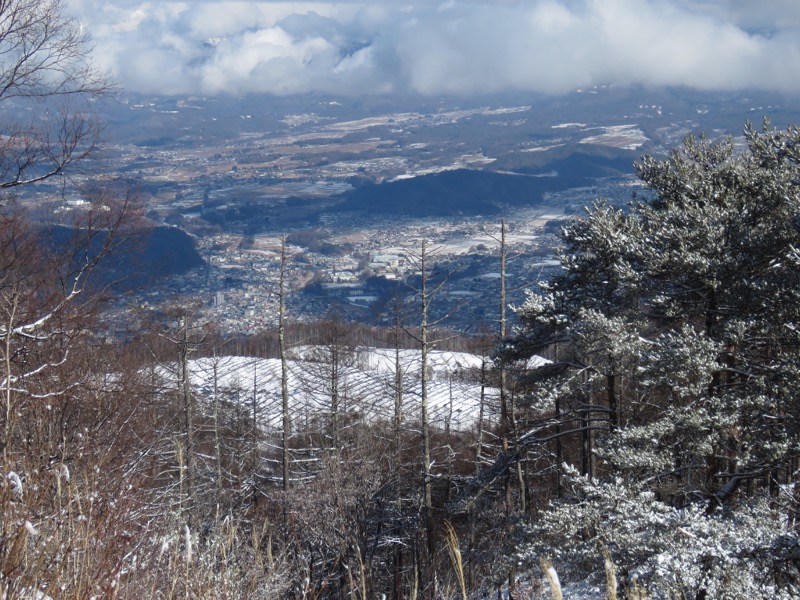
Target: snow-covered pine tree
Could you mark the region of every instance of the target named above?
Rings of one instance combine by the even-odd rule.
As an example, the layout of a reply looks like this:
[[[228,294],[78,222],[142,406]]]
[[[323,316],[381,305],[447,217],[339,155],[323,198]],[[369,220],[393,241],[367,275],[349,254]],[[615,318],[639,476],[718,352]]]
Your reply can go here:
[[[548,447],[554,459],[553,467],[558,470],[564,460],[579,460],[583,474],[590,474],[594,469],[592,447],[596,430],[614,430],[620,422],[620,395],[630,379],[629,371],[635,368],[641,342],[629,323],[640,321],[635,295],[636,273],[631,264],[638,224],[623,211],[599,200],[589,210],[588,218],[571,222],[563,231],[562,273],[549,282],[541,284],[538,292],[529,292],[525,304],[516,310],[525,327],[499,349],[499,362],[518,362],[538,353],[546,354],[552,362],[524,374],[525,382],[531,389],[527,403],[529,409],[523,419],[538,431],[533,439],[547,437],[550,441]],[[558,476],[555,487],[561,489]]]
[[[503,356],[519,358],[549,346],[556,362],[531,374],[531,409],[541,420],[595,398],[601,379],[607,383],[609,426],[593,448],[598,464],[594,480],[569,467],[565,493],[533,522],[518,560],[536,560],[541,553],[557,559],[560,574],[577,576],[592,570],[598,579],[605,577],[598,542],[607,545],[624,585],[634,577],[655,596],[693,598],[796,597],[800,590],[796,487],[800,446],[798,380],[800,363],[798,250],[800,243],[800,131],[795,127],[775,132],[766,122],[761,133],[747,125],[743,150],[729,140],[717,143],[691,138],[664,160],[646,156],[636,169],[652,193],[623,212],[601,203],[592,206],[586,219],[566,228],[563,273],[542,294],[531,295],[519,311],[526,328],[504,348]],[[576,462],[575,453],[556,457],[567,463]],[[530,434],[531,443],[548,436]]]

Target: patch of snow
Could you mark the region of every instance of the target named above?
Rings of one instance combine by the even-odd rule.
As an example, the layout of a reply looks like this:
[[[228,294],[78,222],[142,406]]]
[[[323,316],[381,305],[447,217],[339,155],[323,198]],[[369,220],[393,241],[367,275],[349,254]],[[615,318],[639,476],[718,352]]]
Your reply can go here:
[[[10,471],[6,477],[11,487],[11,492],[12,498],[17,500],[22,498],[23,492],[23,485],[20,476],[14,471]]]
[[[634,124],[601,127],[602,132],[596,135],[585,137],[578,143],[601,145],[630,150],[636,150],[649,140],[641,129]]]
[[[38,536],[39,532],[38,531],[30,521],[26,520],[24,524],[24,526],[29,535],[34,536]]]

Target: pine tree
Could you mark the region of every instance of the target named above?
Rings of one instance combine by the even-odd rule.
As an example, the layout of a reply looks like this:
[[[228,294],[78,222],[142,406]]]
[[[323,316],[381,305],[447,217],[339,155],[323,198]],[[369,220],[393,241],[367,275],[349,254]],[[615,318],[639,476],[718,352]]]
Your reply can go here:
[[[519,359],[548,348],[555,362],[528,374],[531,412],[542,424],[555,417],[555,432],[530,431],[529,442],[587,429],[599,434],[591,453],[598,469],[568,467],[563,500],[544,513],[532,532],[540,541],[528,547],[528,556],[559,545],[565,572],[585,570],[591,557],[598,565],[596,544],[602,541],[623,575],[634,576],[654,594],[696,598],[761,596],[790,597],[800,589],[796,559],[789,549],[799,542],[790,526],[798,506],[794,491],[800,445],[798,389],[798,249],[800,245],[800,133],[796,127],[774,132],[766,122],[761,133],[747,125],[743,151],[730,140],[716,143],[690,137],[664,160],[645,156],[636,170],[650,191],[624,211],[599,202],[590,208],[586,219],[570,224],[564,232],[563,272],[541,294],[531,294],[519,311],[526,328],[500,353],[507,359]],[[564,409],[606,415],[607,428],[595,428],[590,417],[569,429]],[[575,463],[578,453],[585,461],[587,448],[557,456],[558,462]]]

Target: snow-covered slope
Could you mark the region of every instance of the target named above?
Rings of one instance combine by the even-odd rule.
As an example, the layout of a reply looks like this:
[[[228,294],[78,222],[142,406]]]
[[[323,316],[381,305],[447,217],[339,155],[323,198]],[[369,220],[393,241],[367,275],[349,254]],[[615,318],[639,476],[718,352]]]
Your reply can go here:
[[[292,359],[287,361],[290,409],[294,419],[311,420],[330,413],[335,379],[340,413],[369,420],[393,420],[396,394],[395,349],[359,348],[343,357],[336,375],[326,360],[326,347],[306,347],[295,349]],[[202,358],[189,361],[192,386],[200,397],[210,401],[216,391],[224,401],[252,406],[254,398],[263,427],[281,429],[281,360],[234,356],[215,358]],[[476,374],[480,369],[482,357],[465,353],[433,351],[429,356],[428,402],[431,426],[465,432],[476,425],[479,414],[482,390],[480,384],[467,381],[463,374],[471,370]],[[399,360],[402,384],[404,422],[419,422],[421,409],[420,352],[411,350],[401,350]],[[490,422],[496,420],[496,408],[499,395],[498,389],[487,387],[482,391],[486,404],[485,418]]]

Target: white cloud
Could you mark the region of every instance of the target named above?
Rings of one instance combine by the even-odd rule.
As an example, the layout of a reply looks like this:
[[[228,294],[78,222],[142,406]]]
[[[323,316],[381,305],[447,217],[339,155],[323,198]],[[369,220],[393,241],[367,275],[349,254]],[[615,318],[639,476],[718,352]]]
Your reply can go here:
[[[247,2],[211,0],[187,2],[68,0],[96,41],[96,57],[130,91],[205,94],[256,92],[290,93],[314,91],[350,94],[398,92],[474,94],[480,92],[520,90],[560,93],[597,84],[683,85],[706,89],[756,88],[800,92],[800,3],[795,0],[763,0],[756,6],[747,0],[444,0],[336,2]]]

